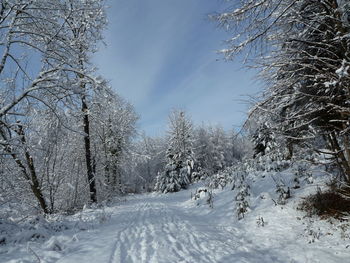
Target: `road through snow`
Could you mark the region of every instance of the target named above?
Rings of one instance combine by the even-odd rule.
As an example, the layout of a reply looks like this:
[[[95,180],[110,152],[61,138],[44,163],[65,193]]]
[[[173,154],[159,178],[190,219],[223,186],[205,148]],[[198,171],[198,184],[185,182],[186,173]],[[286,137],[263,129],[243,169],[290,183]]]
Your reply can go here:
[[[234,253],[236,258],[241,253],[241,262],[274,262],[273,258],[263,253],[247,253],[253,248],[248,248],[250,242],[242,239],[238,230],[231,226],[224,226],[209,221],[204,217],[191,213],[191,208],[185,206],[183,201],[189,197],[187,191],[186,196],[177,194],[171,194],[167,196],[147,195],[138,196],[117,207],[108,225],[88,232],[83,232],[77,235],[78,241],[70,245],[70,252],[61,257],[57,262],[62,263],[94,262],[121,263],[143,262],[148,263],[178,262],[195,263],[232,262]]]
[[[84,231],[80,228],[59,232],[44,242],[29,242],[12,249],[4,247],[4,252],[0,253],[0,262],[13,263],[25,263],[38,262],[49,263],[233,263],[322,263],[349,262],[349,248],[348,240],[341,237],[346,232],[339,232],[336,225],[317,220],[313,225],[309,218],[301,219],[303,213],[295,209],[295,205],[291,200],[286,206],[274,206],[273,201],[267,192],[264,197],[258,196],[250,198],[252,209],[243,220],[237,221],[234,211],[233,194],[229,189],[216,192],[214,198],[214,209],[209,208],[204,199],[197,205],[197,201],[191,200],[191,189],[176,193],[163,195],[149,194],[129,196],[125,202],[119,202],[115,205],[103,208],[108,220],[102,219],[103,223],[99,224],[102,209],[85,209],[82,214],[96,223],[92,226],[86,227]],[[261,218],[262,214],[265,222],[263,227],[257,224],[257,218]],[[80,223],[85,218],[78,218]]]

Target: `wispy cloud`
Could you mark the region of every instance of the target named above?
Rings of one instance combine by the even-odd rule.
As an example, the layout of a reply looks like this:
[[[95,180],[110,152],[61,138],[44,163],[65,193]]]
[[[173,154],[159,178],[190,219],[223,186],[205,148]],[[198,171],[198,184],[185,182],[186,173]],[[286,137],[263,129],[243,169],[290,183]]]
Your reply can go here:
[[[146,1],[132,0],[116,0],[110,1],[109,16],[109,28],[106,34],[107,47],[102,49],[95,57],[101,72],[111,83],[117,92],[134,104],[141,117],[140,126],[149,133],[156,134],[164,131],[168,113],[171,109],[180,107],[186,109],[197,123],[203,122],[220,123],[226,128],[241,124],[246,106],[239,102],[241,95],[249,94],[255,92],[256,88],[250,80],[252,75],[243,70],[239,71],[240,65],[236,63],[228,63],[216,60],[221,57],[214,50],[221,48],[221,42],[228,36],[216,29],[206,19],[206,14],[217,9],[218,2],[210,0],[150,0]]]

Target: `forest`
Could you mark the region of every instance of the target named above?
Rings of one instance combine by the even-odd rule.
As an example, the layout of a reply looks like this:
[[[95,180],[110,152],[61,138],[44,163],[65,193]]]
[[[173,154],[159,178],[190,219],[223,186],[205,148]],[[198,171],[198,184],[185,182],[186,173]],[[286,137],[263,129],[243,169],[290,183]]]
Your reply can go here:
[[[92,58],[101,46],[108,23],[107,2],[103,0],[1,0],[0,7],[0,262],[348,262],[350,201],[350,2],[346,0],[254,0],[226,1],[221,11],[213,10],[206,21],[229,35],[217,57],[229,63],[240,60],[246,68],[255,68],[260,87],[259,95],[249,97],[249,111],[241,128],[228,130],[219,124],[195,124],[188,110],[178,107],[169,112],[167,125],[161,135],[148,135],[137,125],[142,116],[98,70]],[[90,232],[100,228],[117,233],[100,242],[112,242],[109,250],[103,250]],[[82,250],[79,242],[93,242],[90,249]],[[301,237],[302,241],[293,246],[288,244]]]

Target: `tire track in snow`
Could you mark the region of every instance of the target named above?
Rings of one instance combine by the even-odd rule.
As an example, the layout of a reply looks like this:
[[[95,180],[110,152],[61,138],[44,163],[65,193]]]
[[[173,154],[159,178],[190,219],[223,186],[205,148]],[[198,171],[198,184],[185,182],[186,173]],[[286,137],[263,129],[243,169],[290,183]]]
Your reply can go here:
[[[126,262],[125,260],[127,259],[128,255],[126,246],[126,242],[129,241],[127,235],[130,230],[135,225],[137,218],[141,215],[138,213],[142,213],[143,210],[144,212],[144,207],[148,205],[146,204],[140,203],[142,204],[137,206],[137,211],[134,215],[129,217],[127,221],[129,222],[127,225],[117,232],[115,240],[112,248],[112,252],[109,259],[108,263]]]
[[[236,245],[236,243],[231,243],[232,239],[227,239],[227,231],[221,240],[212,240],[213,237],[204,233],[189,222],[178,216],[177,210],[172,207],[168,207],[164,204],[160,203],[146,203],[139,211],[138,219],[132,226],[135,230],[129,230],[128,237],[134,241],[125,243],[133,243],[129,250],[128,254],[132,254],[134,256],[129,258],[130,262],[171,262],[171,256],[179,262],[203,262],[203,263],[216,261],[217,257],[210,256],[215,250],[216,254],[227,255]],[[157,253],[157,251],[166,249],[166,253]],[[214,228],[213,233],[219,230]]]
[[[90,243],[88,239],[84,239],[83,246],[87,253],[91,247],[91,254],[85,254],[85,258],[94,258],[94,242],[101,240],[107,244],[100,249],[106,252],[102,262],[102,256],[95,262],[118,263],[166,263],[170,262],[193,263],[199,262],[203,263],[228,262],[227,260],[234,251],[246,253],[247,247],[236,228],[229,231],[228,226],[218,226],[212,221],[210,225],[203,217],[197,217],[188,210],[181,206],[182,202],[169,202],[165,197],[143,196],[143,199],[139,198],[131,201],[124,206],[116,207],[116,212],[113,216],[111,225],[94,232],[94,241]],[[69,261],[70,255],[67,254],[64,262],[81,262],[78,257],[71,255],[76,261]],[[75,253],[81,253],[79,250]]]

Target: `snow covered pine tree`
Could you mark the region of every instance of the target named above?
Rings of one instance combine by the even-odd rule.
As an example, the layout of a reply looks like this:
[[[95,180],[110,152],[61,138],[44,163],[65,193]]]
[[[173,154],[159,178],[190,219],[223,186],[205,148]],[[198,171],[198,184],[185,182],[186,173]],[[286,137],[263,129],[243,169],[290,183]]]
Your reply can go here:
[[[193,144],[193,133],[192,122],[186,115],[184,111],[175,111],[170,114],[169,118],[168,147],[166,155],[167,163],[164,171],[158,175],[155,187],[156,190],[164,193],[171,192],[176,192],[183,188],[185,189],[191,181],[191,176],[193,172],[194,163]]]

